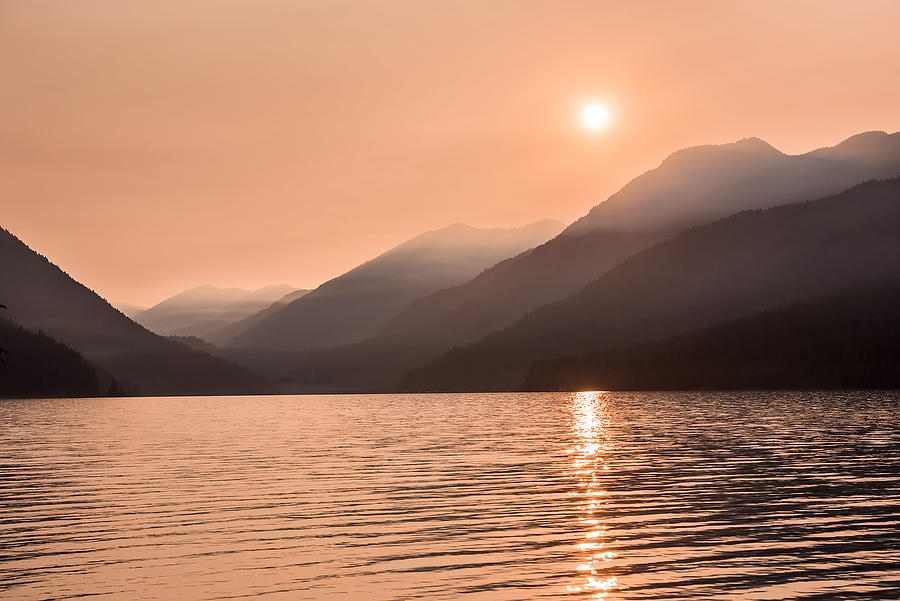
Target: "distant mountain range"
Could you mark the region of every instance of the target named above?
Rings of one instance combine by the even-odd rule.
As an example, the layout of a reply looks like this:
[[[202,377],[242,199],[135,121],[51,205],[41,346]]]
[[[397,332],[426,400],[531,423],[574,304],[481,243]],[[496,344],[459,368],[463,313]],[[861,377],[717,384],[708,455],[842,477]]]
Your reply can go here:
[[[645,342],[764,310],[830,295],[841,289],[895,279],[900,273],[900,179],[864,183],[834,197],[764,210],[745,211],[707,226],[696,227],[635,255],[568,298],[533,311],[512,326],[495,333],[470,346],[453,350],[406,376],[404,390],[507,390],[520,388],[530,364],[542,360]]]
[[[237,288],[219,288],[209,285],[203,285],[183,291],[147,309],[129,315],[135,321],[153,332],[165,336],[192,336],[203,337],[267,308],[274,303],[290,295],[296,298],[306,293],[286,285],[268,286],[254,291]]]
[[[268,390],[267,382],[240,366],[158,336],[132,321],[96,294],[71,278],[56,266],[32,250],[5,229],[0,229],[0,296],[7,307],[5,316],[20,327],[35,332],[40,332],[74,351],[102,371],[113,375],[126,393],[151,395],[248,393]],[[0,370],[0,392],[6,375]],[[14,365],[11,356],[8,365]]]
[[[629,256],[680,231],[747,209],[764,208],[819,198],[871,179],[883,179],[900,175],[900,133],[871,132],[849,138],[837,146],[794,156],[783,154],[755,137],[731,144],[690,148],[674,153],[657,168],[639,176],[550,241],[498,266],[455,290],[445,290],[417,302],[379,333],[379,340],[401,342],[430,350],[468,344],[511,324],[532,309],[574,293]]]
[[[895,380],[896,318],[887,299],[896,294],[900,269],[900,135],[871,131],[802,155],[785,155],[757,138],[680,150],[638,177],[568,227],[550,220],[511,230],[473,228],[460,224],[423,234],[310,291],[275,288],[255,292],[201,288],[189,290],[135,316],[168,340],[139,326],[5,231],[0,231],[0,300],[9,306],[7,336],[46,350],[76,374],[83,362],[94,369],[98,391],[121,388],[146,394],[238,393],[273,389],[285,392],[473,391],[584,387],[886,386]],[[829,352],[803,342],[813,336],[844,351]]]
[[[463,283],[497,262],[543,242],[557,234],[565,226],[557,221],[546,220],[515,229],[482,229],[460,224],[422,234],[327,282],[296,300],[233,328],[221,330],[211,338],[219,344],[229,347],[294,351],[336,346],[361,341],[375,333],[413,300],[441,289]]]
[[[657,168],[639,176],[550,241],[497,264],[461,286],[444,289],[418,299],[366,341],[340,349],[323,351],[299,359],[292,373],[292,390],[349,391],[395,388],[405,372],[455,347],[472,344],[516,322],[530,311],[573,294],[632,255],[689,228],[746,209],[764,208],[831,195],[863,181],[900,175],[900,133],[870,132],[851,137],[836,146],[798,155],[785,155],[756,137],[730,144],[689,148],[672,154]],[[504,381],[503,386],[517,386],[519,382]]]
[[[252,328],[287,305],[309,293],[311,290],[298,289],[285,295],[272,303],[267,307],[203,335],[204,339],[213,343],[221,345],[236,338],[246,331]]]

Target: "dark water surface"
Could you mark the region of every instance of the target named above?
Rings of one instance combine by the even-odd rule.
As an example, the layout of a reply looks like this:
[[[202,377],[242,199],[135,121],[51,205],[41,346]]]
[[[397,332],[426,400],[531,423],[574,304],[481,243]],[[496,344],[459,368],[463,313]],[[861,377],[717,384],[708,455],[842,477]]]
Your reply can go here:
[[[363,599],[678,599],[900,599],[900,396],[896,393],[556,393],[540,394],[101,399],[0,401],[0,599]]]

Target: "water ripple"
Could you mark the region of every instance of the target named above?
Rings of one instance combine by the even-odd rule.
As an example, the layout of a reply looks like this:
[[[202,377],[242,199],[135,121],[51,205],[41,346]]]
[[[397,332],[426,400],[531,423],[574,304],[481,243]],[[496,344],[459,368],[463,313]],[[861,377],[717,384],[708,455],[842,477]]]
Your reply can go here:
[[[365,599],[369,601],[409,599],[720,599],[900,599],[900,396],[892,393],[815,394],[811,393],[595,393],[565,394],[425,395],[36,400],[0,402],[0,597],[6,599]]]

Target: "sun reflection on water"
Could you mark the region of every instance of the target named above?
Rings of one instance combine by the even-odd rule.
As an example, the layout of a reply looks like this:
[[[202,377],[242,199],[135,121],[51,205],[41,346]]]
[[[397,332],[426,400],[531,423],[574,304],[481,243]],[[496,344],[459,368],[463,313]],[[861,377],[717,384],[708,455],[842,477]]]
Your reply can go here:
[[[574,548],[578,555],[578,563],[575,570],[580,584],[567,586],[567,592],[584,595],[589,593],[591,599],[610,599],[610,593],[621,588],[615,576],[610,576],[604,568],[616,557],[615,553],[605,549],[607,527],[601,522],[606,494],[598,477],[599,473],[608,469],[604,455],[610,448],[608,399],[606,392],[577,392],[571,399],[572,427],[574,447],[566,451],[572,455],[572,471],[567,473],[576,480],[577,489],[568,494],[578,498],[578,525],[582,533]]]

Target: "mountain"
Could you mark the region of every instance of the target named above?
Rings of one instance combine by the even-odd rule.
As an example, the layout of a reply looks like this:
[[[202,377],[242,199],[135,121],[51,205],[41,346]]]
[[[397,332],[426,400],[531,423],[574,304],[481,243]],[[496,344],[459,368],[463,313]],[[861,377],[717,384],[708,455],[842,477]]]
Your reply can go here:
[[[407,375],[403,387],[408,390],[510,390],[519,388],[528,366],[536,361],[642,343],[782,305],[813,299],[857,284],[893,278],[900,272],[900,179],[864,183],[838,195],[806,203],[740,213],[707,226],[699,226],[633,256],[570,297],[534,311],[509,328],[499,331],[468,347],[455,349]]]
[[[882,285],[864,286],[822,299],[767,311],[648,344],[590,354],[538,362],[529,367],[523,390],[692,390],[715,389],[855,389],[900,388],[900,283],[896,280]]]
[[[564,227],[558,222],[546,220],[515,229],[483,229],[455,224],[440,230],[426,232],[323,284],[311,292],[266,316],[229,339],[219,341],[229,347],[271,349],[294,351],[354,343],[372,335],[414,299],[446,287],[460,284],[499,261],[542,242],[558,233]]]
[[[0,227],[0,297],[8,308],[6,312],[10,319],[28,330],[40,331],[72,349],[114,376],[128,392],[150,395],[195,394],[232,394],[265,391],[266,385],[261,379],[240,366],[192,349],[154,334],[132,321],[95,293],[73,279],[6,230]]]
[[[309,293],[310,290],[299,289],[287,294],[272,303],[267,307],[252,314],[216,330],[210,332],[203,336],[203,338],[215,344],[220,345],[235,338],[275,313],[285,306]]]
[[[99,396],[101,389],[97,374],[92,366],[78,353],[43,334],[29,331],[6,319],[0,319],[0,338],[5,352],[0,363],[0,398],[48,397],[82,397]]]
[[[208,284],[183,291],[145,310],[131,315],[134,320],[148,329],[163,336],[203,336],[231,324],[270,306],[274,302],[297,290],[293,287],[285,285],[268,286],[254,291],[237,288],[221,289]]]
[[[617,231],[636,231],[652,229],[684,229],[744,210],[769,207],[806,201],[836,193],[867,180],[891,178],[900,175],[900,132],[890,135],[880,131],[857,134],[832,147],[823,148],[799,155],[786,155],[758,138],[747,138],[731,144],[691,147],[673,153],[657,168],[636,178],[567,229],[564,234],[575,234],[600,229],[613,229]]]
[[[639,176],[549,242],[502,265],[457,288],[442,291],[415,303],[378,333],[378,339],[435,348],[467,344],[510,324],[539,305],[566,297],[634,253],[691,226],[707,223],[745,209],[764,208],[814,199],[833,194],[870,179],[884,179],[900,175],[900,133],[872,132],[851,137],[837,146],[793,156],[782,153],[754,137],[730,144],[689,148],[672,154],[657,168]]]
[[[675,152],[654,169],[640,175],[548,242],[493,266],[466,283],[417,299],[365,342],[336,351],[326,351],[302,358],[293,372],[296,390],[369,390],[396,385],[404,371],[428,361],[455,346],[465,346],[511,324],[539,306],[565,298],[636,253],[687,229],[748,208],[765,208],[819,198],[870,179],[883,179],[900,175],[900,133],[868,132],[851,137],[835,146],[799,155],[786,155],[756,137],[729,144],[693,147]]]

